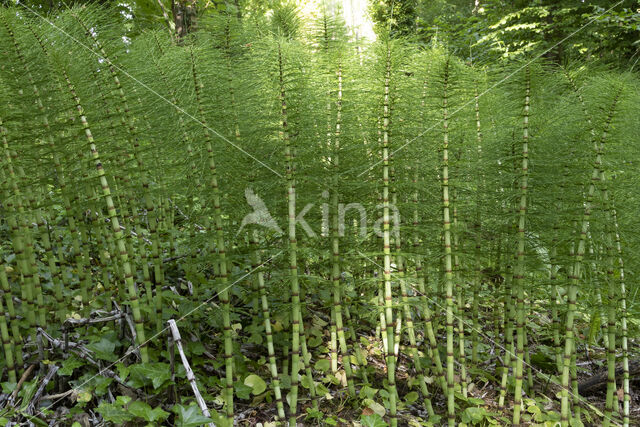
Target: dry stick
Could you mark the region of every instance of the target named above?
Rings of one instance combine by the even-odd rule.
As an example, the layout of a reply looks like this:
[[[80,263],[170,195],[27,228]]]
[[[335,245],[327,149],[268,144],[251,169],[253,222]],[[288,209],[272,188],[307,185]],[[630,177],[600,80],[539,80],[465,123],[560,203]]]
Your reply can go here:
[[[7,401],[6,407],[11,406],[13,406],[14,401],[17,396],[19,391],[26,380],[35,367],[37,365],[33,364],[32,363],[25,371],[18,382],[15,389],[14,389],[9,398]]]
[[[49,383],[56,373],[59,367],[55,365],[49,365],[49,369],[47,373],[39,387],[33,397],[29,403],[25,412],[30,415],[33,415],[36,406],[40,400],[48,383]]]
[[[190,366],[185,354],[182,346],[180,333],[174,319],[171,319],[167,322],[171,333],[172,338],[180,354],[181,359],[186,372],[186,375],[194,393],[198,405],[202,411],[203,415],[210,419],[211,416],[205,402],[198,389],[195,376]],[[214,423],[207,423],[211,427],[215,427]]]
[[[125,313],[118,310],[114,310],[114,311],[107,313],[109,315],[105,317],[93,318],[83,318],[79,319],[71,318],[66,319],[63,323],[63,329],[67,329],[74,328],[82,326],[90,325],[118,320],[125,317]]]

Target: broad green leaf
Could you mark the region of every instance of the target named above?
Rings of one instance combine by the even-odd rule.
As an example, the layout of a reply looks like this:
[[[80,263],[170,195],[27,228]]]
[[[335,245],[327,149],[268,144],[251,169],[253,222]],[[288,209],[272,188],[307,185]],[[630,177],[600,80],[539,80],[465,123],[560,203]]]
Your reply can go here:
[[[362,415],[360,419],[360,421],[363,427],[386,427],[387,425],[383,419],[379,414],[375,413],[374,414],[368,415]]]
[[[405,396],[405,401],[410,404],[415,402],[418,398],[419,397],[417,392],[414,391],[409,393]]]
[[[88,344],[87,348],[94,352],[95,356],[103,360],[112,362],[118,359],[114,351],[115,349],[115,343],[103,337],[100,341]]]
[[[328,417],[323,420],[324,424],[329,425],[333,425],[333,426],[337,425],[337,421],[335,418],[331,417]]]
[[[371,399],[373,399],[374,395],[378,392],[378,389],[374,389],[366,385],[361,389],[361,394],[365,397]]]
[[[376,402],[371,399],[366,399],[362,402],[370,409],[373,410],[375,414],[377,414],[382,417],[386,414],[386,410],[384,406]]]
[[[131,385],[139,387],[143,386],[150,381],[154,388],[157,389],[163,385],[171,377],[169,365],[164,363],[147,363],[145,364],[139,364],[132,366],[130,370],[131,374],[130,382],[135,383]]]
[[[472,397],[468,397],[468,401],[470,404],[477,405],[484,405],[485,403],[483,399],[476,398]]]
[[[101,415],[105,421],[115,423],[121,424],[127,421],[131,421],[134,417],[125,409],[121,406],[116,404],[110,404],[103,402],[98,406],[97,410]]]
[[[176,421],[176,426],[181,427],[194,427],[209,423],[212,419],[204,416],[200,408],[195,405],[187,407],[180,405],[176,405],[171,409],[178,415],[178,419]]]
[[[485,408],[473,407],[468,407],[462,412],[461,417],[462,421],[464,422],[473,424],[481,422],[484,418],[487,412]]]
[[[152,409],[147,403],[138,400],[131,403],[128,407],[129,412],[136,416],[141,418],[149,422],[160,421],[166,419],[170,414],[159,407]]]
[[[77,396],[77,401],[80,402],[88,402],[92,400],[92,396],[91,392],[86,390],[83,390],[79,392]]]
[[[255,374],[251,374],[244,379],[244,384],[252,388],[252,394],[257,395],[263,393],[266,389],[266,383],[262,378]]]
[[[65,360],[61,364],[61,368],[57,372],[58,375],[67,376],[72,375],[73,370],[86,364],[84,361],[74,356],[72,356]]]
[[[327,359],[321,359],[315,362],[314,368],[322,372],[327,372],[330,368],[331,362]]]

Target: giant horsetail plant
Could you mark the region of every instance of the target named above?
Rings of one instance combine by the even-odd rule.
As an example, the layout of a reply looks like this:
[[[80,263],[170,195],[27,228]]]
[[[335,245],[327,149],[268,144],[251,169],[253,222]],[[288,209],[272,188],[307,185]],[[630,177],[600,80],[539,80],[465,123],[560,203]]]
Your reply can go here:
[[[290,409],[290,418],[289,423],[295,425],[298,411],[298,375],[300,368],[300,343],[301,323],[300,290],[298,275],[296,228],[296,198],[294,154],[294,149],[291,142],[289,125],[287,113],[287,94],[285,84],[285,68],[282,47],[284,40],[277,40],[278,85],[280,94],[279,98],[281,105],[281,119],[279,133],[279,138],[284,145],[286,179],[288,223],[289,256],[291,312],[291,327],[292,331],[291,348],[291,392],[289,401]]]
[[[214,224],[216,235],[216,248],[219,259],[217,263],[219,270],[220,285],[219,298],[223,308],[224,347],[225,369],[225,398],[227,418],[232,422],[234,416],[233,401],[233,345],[231,333],[231,323],[230,316],[231,311],[230,296],[228,288],[228,271],[225,239],[224,235],[220,196],[213,144],[202,105],[201,94],[203,87],[196,68],[196,62],[192,47],[190,47],[191,66],[196,100],[202,126],[205,133],[205,141],[208,160],[210,186],[213,193]]]
[[[106,63],[116,92],[121,105],[116,104],[116,111],[122,115],[122,124],[127,130],[130,138],[129,142],[134,156],[137,167],[140,171],[144,205],[149,217],[148,222],[153,249],[156,253],[158,242],[156,218],[154,211],[154,205],[149,185],[149,174],[144,164],[140,151],[140,140],[134,118],[130,109],[127,97],[120,81],[117,70],[98,37],[95,31],[92,32],[78,12],[72,11],[72,16],[90,39],[102,58]],[[157,286],[155,295],[156,319],[156,330],[159,332],[162,328],[163,323],[162,318],[162,290]],[[162,277],[161,268],[158,257],[152,255],[154,262],[154,269],[159,280]],[[139,246],[140,251],[146,251],[144,243]],[[134,206],[134,219],[137,213]],[[139,237],[142,232],[138,229]],[[158,285],[162,285],[161,279]]]
[[[344,221],[344,216],[341,217],[340,201],[341,197],[340,172],[341,140],[343,136],[343,74],[349,58],[345,56],[343,51],[346,41],[346,29],[343,22],[331,17],[325,10],[316,24],[317,39],[320,46],[319,51],[322,55],[319,62],[321,72],[327,75],[327,135],[328,155],[331,171],[331,184],[329,213],[330,219],[331,254],[331,269],[330,276],[332,284],[331,318],[333,327],[330,346],[332,370],[337,372],[337,351],[339,347],[342,357],[342,363],[345,373],[349,396],[356,396],[350,356],[347,345],[344,326],[342,298],[342,272],[340,247],[341,243],[341,236],[344,232],[344,224],[340,224],[340,220]],[[332,114],[332,105],[335,105],[335,115]]]
[[[338,6],[322,2],[312,23],[291,4],[276,5],[268,13],[241,2],[197,9],[187,36],[167,35],[160,8],[151,20],[141,5],[61,7],[50,13],[29,3],[0,9],[0,331],[0,381],[9,398],[0,404],[0,422],[66,424],[80,411],[92,414],[90,423],[237,424],[254,418],[261,423],[389,425],[487,422],[634,425],[631,389],[634,372],[636,316],[637,227],[638,92],[637,78],[581,61],[559,69],[551,56],[526,63],[505,58],[480,62],[476,51],[464,62],[435,37],[425,46],[403,38],[395,21],[372,44],[349,32]],[[162,343],[165,318],[182,322],[184,358],[189,359],[202,398],[197,409],[181,378],[183,370]],[[588,381],[607,392],[589,397]]]
[[[561,419],[563,427],[569,425],[570,412],[569,403],[569,387],[571,362],[572,356],[575,351],[574,320],[577,301],[578,288],[580,281],[585,253],[588,227],[590,223],[596,187],[596,183],[600,178],[600,171],[603,160],[603,150],[608,130],[616,110],[620,94],[617,92],[609,108],[602,135],[599,140],[594,140],[595,148],[595,162],[587,194],[582,218],[579,230],[580,234],[575,252],[575,257],[571,272],[571,280],[567,296],[567,305],[565,325],[565,338],[563,357],[561,407]]]
[[[525,329],[525,292],[524,288],[525,268],[525,234],[528,188],[529,152],[529,117],[530,111],[531,73],[530,66],[526,65],[525,70],[525,92],[523,114],[523,129],[521,159],[520,196],[519,202],[517,253],[516,251],[517,263],[515,269],[514,280],[516,300],[516,328],[517,340],[515,357],[516,361],[515,378],[513,424],[520,426],[524,363]]]
[[[454,303],[453,299],[454,285],[452,250],[451,222],[449,176],[449,121],[448,98],[450,71],[450,58],[446,57],[443,62],[442,79],[443,92],[442,97],[442,120],[443,132],[441,185],[442,185],[443,218],[444,270],[446,293],[446,329],[447,337],[446,350],[447,370],[446,374],[447,390],[447,401],[448,426],[455,425],[454,377]]]
[[[602,161],[595,164],[599,171],[597,183],[600,187],[601,201],[605,216],[605,255],[607,259],[607,285],[608,299],[606,319],[606,326],[603,336],[607,350],[607,390],[604,425],[610,425],[614,402],[614,398],[616,370],[615,358],[616,338],[616,323],[617,303],[619,298],[621,308],[623,363],[623,414],[625,426],[629,424],[629,395],[629,372],[626,337],[626,305],[624,277],[624,263],[621,252],[621,247],[615,210],[613,206],[614,202],[611,198],[608,190],[604,164]],[[598,143],[592,117],[588,109],[584,98],[574,79],[566,68],[563,68],[563,72],[580,103],[583,112],[586,119],[596,155],[603,157],[605,138],[612,118],[608,117],[602,139]],[[615,263],[618,264],[619,273],[620,295],[616,293],[616,285],[617,281],[614,276]],[[622,88],[615,88],[617,94],[615,101],[622,96]],[[616,106],[614,100],[613,110]]]
[[[59,72],[62,80],[66,83],[67,94],[71,99],[71,103],[75,104],[76,113],[82,127],[97,173],[97,177],[100,183],[107,210],[107,216],[111,225],[114,240],[117,245],[117,251],[122,268],[123,278],[129,294],[130,303],[135,324],[137,342],[143,363],[147,363],[149,359],[145,334],[138,295],[134,282],[132,266],[129,260],[129,255],[126,248],[125,239],[121,228],[113,198],[104,167],[101,160],[89,123],[86,118],[85,111],[73,85],[66,68],[68,65],[58,56],[57,52],[51,53],[46,43],[37,32],[33,31],[33,35],[45,56],[49,61],[52,68]]]
[[[391,263],[391,226],[390,203],[390,167],[391,147],[390,134],[392,107],[392,59],[392,52],[394,42],[387,38],[383,43],[384,80],[382,110],[382,121],[381,125],[382,133],[382,202],[383,278],[384,312],[384,318],[386,325],[386,331],[380,331],[387,336],[387,346],[386,359],[391,423],[393,427],[397,425],[396,410],[397,391],[395,382],[396,359],[394,353],[395,341]]]

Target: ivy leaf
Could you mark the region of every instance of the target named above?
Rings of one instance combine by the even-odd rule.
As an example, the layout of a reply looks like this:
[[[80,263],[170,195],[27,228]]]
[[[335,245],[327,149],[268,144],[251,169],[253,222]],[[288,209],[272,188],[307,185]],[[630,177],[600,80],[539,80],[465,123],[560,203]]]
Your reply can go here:
[[[463,412],[461,416],[462,422],[469,423],[473,424],[481,422],[484,418],[487,412],[486,409],[477,407],[467,407]]]
[[[252,388],[252,392],[254,395],[258,395],[262,393],[266,390],[266,384],[264,380],[260,377],[254,374],[250,374],[252,375],[247,376],[244,381],[244,385],[248,386]]]
[[[74,356],[72,356],[67,359],[61,362],[61,368],[56,372],[60,375],[65,376],[70,376],[76,368],[83,366],[85,363],[84,361]]]
[[[121,406],[116,404],[110,404],[105,402],[101,402],[97,409],[105,421],[120,424],[132,420],[133,416],[125,409]]]
[[[115,343],[103,337],[100,341],[88,344],[87,348],[94,352],[95,355],[100,359],[104,360],[112,362],[118,359],[114,352],[115,348]]]
[[[130,382],[137,387],[141,387],[145,385],[149,381],[149,379],[155,390],[163,385],[165,381],[169,380],[171,375],[169,365],[164,363],[147,363],[143,364],[139,364],[132,366],[130,370],[131,374]]]
[[[369,415],[362,415],[360,419],[360,421],[363,427],[386,427],[387,425],[384,421],[381,416],[376,413]]]
[[[195,406],[184,407],[183,405],[176,405],[171,409],[178,415],[178,419],[175,426],[182,427],[194,427],[209,423],[212,419],[204,416],[201,411],[199,407]]]
[[[128,411],[132,414],[149,422],[160,421],[166,419],[170,414],[159,407],[152,409],[151,406],[144,402],[139,400],[138,400],[131,403],[128,408]]]
[[[253,391],[251,387],[240,382],[241,381],[236,381],[234,384],[234,391],[236,396],[241,399],[249,399],[251,395],[252,390]]]

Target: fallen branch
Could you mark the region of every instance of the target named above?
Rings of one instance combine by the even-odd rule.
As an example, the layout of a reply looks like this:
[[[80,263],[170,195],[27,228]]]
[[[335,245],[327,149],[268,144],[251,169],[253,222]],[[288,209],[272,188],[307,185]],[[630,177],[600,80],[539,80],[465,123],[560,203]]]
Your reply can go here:
[[[578,386],[579,394],[584,395],[593,393],[605,389],[607,385],[608,375],[607,371],[605,370],[580,382]],[[629,363],[629,374],[630,378],[640,376],[640,360],[636,360]],[[618,366],[615,372],[616,382],[621,383],[624,372],[622,366]]]
[[[64,329],[96,324],[109,322],[121,319],[121,318],[125,317],[125,313],[118,310],[114,310],[114,311],[107,313],[109,315],[105,317],[83,318],[79,319],[71,318],[66,319],[63,323],[63,327]]]
[[[198,405],[202,411],[203,415],[209,418],[211,417],[205,402],[198,389],[196,379],[187,359],[182,346],[180,333],[175,320],[171,319],[168,322],[172,338],[179,352],[183,365],[185,369],[187,378],[193,390]],[[209,427],[215,427],[214,423],[209,423]]]
[[[25,371],[19,380],[15,388],[11,394],[7,402],[6,406],[13,406],[15,400],[17,396],[19,391],[26,380],[31,373],[34,369],[36,365],[30,365]]]
[[[98,362],[91,355],[92,351],[77,343],[69,341],[65,343],[61,340],[52,337],[41,328],[38,328],[38,333],[42,335],[50,343],[53,348],[62,349],[64,350],[69,349],[73,351],[75,355],[84,360],[97,367],[99,375],[103,375],[112,378],[120,384],[128,388],[123,380],[113,371],[107,368],[102,368]]]
[[[49,383],[56,373],[59,368],[55,365],[51,364],[53,365],[49,365],[49,369],[38,389],[29,403],[26,409],[26,413],[30,415],[34,414],[36,407],[40,400],[48,383]]]

